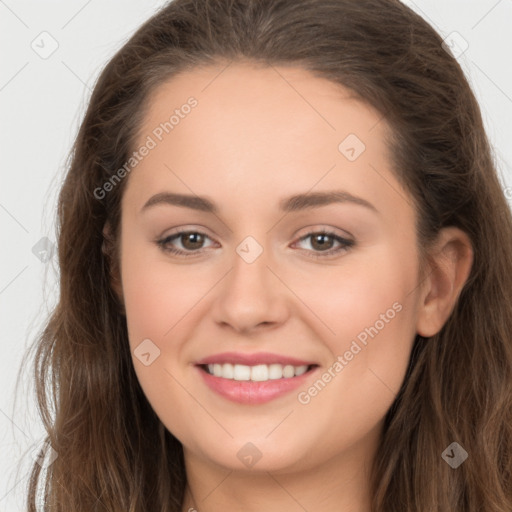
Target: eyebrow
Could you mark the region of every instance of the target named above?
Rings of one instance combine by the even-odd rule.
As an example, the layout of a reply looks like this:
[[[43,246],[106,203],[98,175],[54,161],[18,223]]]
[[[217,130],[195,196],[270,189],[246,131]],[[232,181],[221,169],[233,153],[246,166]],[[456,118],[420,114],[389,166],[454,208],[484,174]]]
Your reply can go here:
[[[334,191],[307,193],[294,195],[279,201],[279,208],[284,212],[295,212],[307,209],[320,207],[336,203],[349,203],[359,205],[378,213],[379,212],[375,206],[366,200],[342,190],[336,190]],[[195,195],[182,194],[167,192],[161,192],[151,197],[144,205],[141,210],[142,212],[154,206],[165,204],[179,206],[214,214],[218,214],[218,207],[208,198]]]

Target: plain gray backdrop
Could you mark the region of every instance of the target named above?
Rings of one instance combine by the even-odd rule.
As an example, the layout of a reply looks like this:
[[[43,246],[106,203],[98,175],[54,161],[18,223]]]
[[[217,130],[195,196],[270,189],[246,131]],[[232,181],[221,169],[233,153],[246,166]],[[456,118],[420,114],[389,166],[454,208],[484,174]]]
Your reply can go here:
[[[0,0],[0,34],[2,49],[2,64],[0,68],[1,154],[0,221],[2,237],[2,263],[0,267],[0,390],[0,512],[22,511],[32,450],[44,437],[35,405],[30,371],[22,374],[15,402],[15,386],[22,357],[55,304],[58,293],[56,254],[52,251],[55,240],[54,216],[58,190],[65,171],[66,159],[84,112],[96,77],[111,56],[155,10],[165,3],[161,0],[104,0],[30,1]],[[427,20],[458,53],[458,58],[480,103],[487,131],[492,142],[505,193],[512,204],[512,77],[510,53],[512,49],[512,0],[415,0],[405,2]]]

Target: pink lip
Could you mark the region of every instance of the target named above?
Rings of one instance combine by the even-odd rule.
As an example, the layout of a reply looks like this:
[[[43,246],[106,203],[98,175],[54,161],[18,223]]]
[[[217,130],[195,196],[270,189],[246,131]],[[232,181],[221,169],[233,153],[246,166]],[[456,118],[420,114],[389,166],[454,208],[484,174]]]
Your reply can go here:
[[[241,364],[249,366],[252,366],[260,364],[277,364],[299,366],[316,364],[314,362],[301,360],[291,357],[266,352],[247,354],[235,352],[225,352],[206,357],[200,360],[196,363],[197,365],[218,364],[230,363],[231,364]]]
[[[253,405],[265,403],[292,391],[302,385],[303,387],[305,382],[316,369],[313,369],[300,376],[289,378],[285,378],[261,382],[245,381],[237,381],[211,375],[199,366],[196,367],[208,387],[220,395],[234,402]]]

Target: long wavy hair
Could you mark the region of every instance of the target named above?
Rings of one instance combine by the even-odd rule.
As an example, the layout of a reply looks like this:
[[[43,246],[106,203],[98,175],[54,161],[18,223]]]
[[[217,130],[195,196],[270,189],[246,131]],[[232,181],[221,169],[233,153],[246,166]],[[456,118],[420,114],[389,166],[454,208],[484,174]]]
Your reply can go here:
[[[33,465],[26,494],[29,511],[180,512],[186,483],[182,446],[157,417],[139,386],[132,362],[123,307],[111,284],[118,278],[120,202],[127,178],[100,200],[93,194],[129,159],[153,90],[178,73],[204,65],[246,61],[265,66],[297,66],[352,90],[362,100],[377,110],[393,130],[390,150],[396,175],[413,199],[417,215],[418,246],[426,251],[442,227],[457,226],[469,235],[475,253],[471,273],[447,322],[436,336],[415,339],[405,380],[386,418],[380,445],[371,473],[373,512],[511,512],[512,500],[512,220],[477,101],[456,58],[442,45],[442,37],[417,14],[396,0],[172,0],[146,21],[108,63],[97,80],[69,158],[69,167],[58,199],[57,230],[60,288],[57,305],[32,346],[36,396],[48,443],[60,455],[50,466]],[[455,441],[470,454],[456,470],[443,461],[442,452]],[[112,228],[112,237],[102,233],[107,221]]]

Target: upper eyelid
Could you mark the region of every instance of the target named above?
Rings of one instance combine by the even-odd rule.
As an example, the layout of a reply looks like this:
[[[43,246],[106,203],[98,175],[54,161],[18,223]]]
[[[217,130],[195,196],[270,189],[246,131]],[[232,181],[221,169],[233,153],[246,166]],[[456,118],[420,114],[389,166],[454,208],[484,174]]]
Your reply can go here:
[[[329,235],[338,236],[341,238],[348,240],[353,240],[354,238],[352,234],[345,230],[339,230],[344,232],[340,234],[337,232],[337,228],[328,227],[321,224],[311,226],[308,226],[303,234],[294,238],[300,240],[310,235],[324,232]],[[167,234],[158,238],[160,240],[164,240],[179,235],[187,233],[198,233],[206,236],[212,240],[216,239],[209,234],[205,228],[201,227],[199,228],[191,226],[190,228],[186,227],[179,227]]]
[[[213,241],[215,241],[215,239],[206,232],[200,229],[181,229],[181,227],[178,231],[174,231],[158,238],[159,241],[166,241],[166,240],[174,238],[178,238],[183,235],[190,233],[195,233],[203,235]]]

